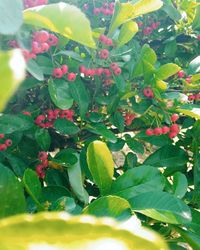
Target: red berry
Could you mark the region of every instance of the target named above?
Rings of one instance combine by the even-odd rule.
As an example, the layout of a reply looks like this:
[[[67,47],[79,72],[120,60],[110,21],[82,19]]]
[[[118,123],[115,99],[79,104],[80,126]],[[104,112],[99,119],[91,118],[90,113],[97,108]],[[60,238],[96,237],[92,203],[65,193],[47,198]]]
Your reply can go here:
[[[38,42],[34,41],[32,43],[32,53],[37,54],[41,53],[42,51],[42,50],[41,46]]]
[[[93,14],[96,15],[100,14],[101,12],[100,8],[94,8],[93,10]]]
[[[43,161],[47,160],[48,156],[47,152],[43,151],[42,151],[38,153],[38,156],[39,160]]]
[[[97,68],[95,71],[96,75],[98,76],[102,75],[102,74],[104,71],[104,69],[102,68]]]
[[[156,135],[157,136],[162,134],[163,132],[162,133],[162,128],[158,127],[153,130],[154,135]]]
[[[52,73],[53,77],[58,78],[62,78],[63,74],[62,70],[59,68],[55,68],[53,71],[53,75]]]
[[[195,99],[195,95],[189,95],[188,98],[189,101],[194,101]]]
[[[6,144],[0,144],[0,151],[5,151],[7,148]]]
[[[5,139],[5,144],[8,148],[9,147],[12,145],[12,140],[11,139],[7,139],[6,141]]]
[[[195,95],[195,100],[199,100],[200,98],[200,93]]]
[[[104,35],[102,33],[99,37],[99,41],[103,43],[105,43],[105,42],[107,39],[108,38]]]
[[[61,69],[63,74],[66,74],[68,71],[68,66],[66,65],[62,65]]]
[[[107,39],[105,42],[105,45],[110,46],[114,45],[113,44],[113,43],[112,39],[108,38]]]
[[[153,98],[154,96],[154,94],[150,87],[148,87],[144,89],[143,92],[144,96],[148,98]]]
[[[54,119],[57,119],[61,111],[60,109],[56,109],[53,111]]]
[[[200,35],[198,35],[197,37],[197,41],[198,39],[200,42]]]
[[[44,166],[42,165],[38,165],[36,168],[36,172],[38,176],[38,177],[43,179],[45,177]]]
[[[179,126],[177,125],[179,124],[172,124],[170,127],[170,132],[173,132],[178,134],[180,130]]]
[[[111,63],[110,65],[110,69],[114,70],[113,71],[118,68],[119,68],[118,64],[116,63]]]
[[[107,68],[103,70],[103,73],[108,77],[110,77],[112,74],[112,72],[108,69]]]
[[[146,135],[151,136],[155,133],[154,132],[152,129],[147,129],[146,131]]]
[[[109,56],[109,51],[105,49],[101,50],[100,49],[99,55],[100,59],[107,59]]]
[[[170,132],[170,128],[166,126],[163,126],[162,129],[162,134],[166,134]]]
[[[174,122],[175,122],[179,119],[179,115],[177,114],[173,114],[171,117],[171,121]]]
[[[113,82],[113,80],[109,78],[110,79],[105,79],[103,83],[104,83],[104,86],[110,86]]]
[[[84,74],[86,70],[85,66],[84,65],[80,65],[79,69],[80,73],[83,73]]]
[[[51,46],[56,46],[58,43],[58,38],[53,34],[49,34],[49,39],[48,37],[47,43]]]
[[[146,36],[150,35],[152,32],[152,28],[151,27],[147,27],[143,29],[143,34]]]
[[[21,113],[28,116],[32,116],[32,114],[28,111],[24,111]]]
[[[117,67],[119,68],[117,68],[113,71],[114,75],[120,75],[122,71],[121,72],[121,68]]]
[[[172,139],[177,136],[177,133],[175,132],[170,132],[168,135],[170,139]]]
[[[41,44],[41,52],[45,53],[46,51],[47,53],[50,48],[49,44],[45,42]]]
[[[45,119],[45,116],[43,115],[39,115],[35,120],[36,125],[40,125]]]
[[[141,21],[140,21],[137,23],[139,28],[141,28],[143,26],[143,22]]]
[[[0,134],[0,139],[2,139],[6,136],[4,134]]]
[[[185,72],[184,71],[180,71],[177,73],[179,78],[184,78],[185,74]]]
[[[49,38],[49,33],[47,31],[43,30],[41,31],[35,32],[33,35],[33,39],[38,42],[41,43],[42,43],[46,42]]]
[[[69,73],[67,77],[68,79],[68,81],[75,81],[76,79],[76,74],[74,73]]]

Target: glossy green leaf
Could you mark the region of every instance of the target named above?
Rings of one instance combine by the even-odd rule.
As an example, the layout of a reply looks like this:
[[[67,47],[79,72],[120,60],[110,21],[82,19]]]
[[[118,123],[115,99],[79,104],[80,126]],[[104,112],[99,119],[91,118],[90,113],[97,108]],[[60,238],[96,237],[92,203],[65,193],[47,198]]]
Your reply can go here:
[[[53,161],[65,167],[70,167],[77,163],[78,162],[78,158],[74,150],[69,148],[65,149],[63,149],[58,152],[54,158]]]
[[[149,45],[146,44],[142,47],[140,56],[138,62],[136,64],[135,68],[134,68],[132,77],[137,77],[141,76],[144,72],[144,70],[143,65],[145,61],[149,64],[153,66],[156,62],[157,61],[157,57],[155,51],[152,49],[151,49]],[[152,66],[151,68],[151,72],[153,70]]]
[[[192,106],[190,106],[189,108],[188,106],[188,110],[186,106],[186,109],[182,108],[177,109],[177,112],[179,112],[190,117],[194,118],[198,120],[200,120],[200,108]]]
[[[64,109],[68,109],[72,107],[73,103],[73,99],[70,93],[69,83],[61,79],[56,79],[52,80],[52,79],[49,81],[48,88],[51,99],[57,107],[64,110]]]
[[[189,245],[193,248],[191,249],[200,250],[200,236],[194,233],[187,230],[184,230],[180,228],[176,228],[176,229],[187,243],[189,243]]]
[[[22,16],[23,5],[21,0],[16,0],[8,1],[0,0],[0,34],[9,35],[7,34],[12,34],[16,33],[22,24],[23,22],[23,14]]]
[[[0,65],[1,63],[0,72],[0,111],[2,111],[11,97],[15,92],[24,78],[25,78],[25,62],[23,57],[20,51],[18,50],[11,50],[13,51],[5,52],[1,52],[0,50]],[[8,2],[6,1],[2,1],[1,0],[0,5],[1,7],[1,2],[4,3]],[[1,21],[2,16],[0,14],[0,23]]]
[[[189,65],[188,70],[188,74],[193,74],[191,75],[196,74],[200,72],[200,56],[198,56],[192,60]]]
[[[128,200],[131,205],[133,210],[137,212],[141,213],[147,216],[156,220],[168,223],[175,224],[181,224],[186,223],[191,221],[191,212],[189,207],[182,201],[170,194],[165,192],[157,191],[152,191],[154,192],[149,192],[141,194]]]
[[[181,15],[177,8],[174,7],[172,3],[167,3],[169,2],[165,1],[163,8],[162,8],[172,20],[177,21],[181,19]]]
[[[152,167],[144,165],[144,166],[137,167],[129,170],[115,180],[112,185],[110,193],[114,195],[116,195],[126,199],[129,199],[142,193],[159,190],[162,191],[165,185],[165,180],[160,171]]]
[[[100,141],[95,141],[91,143],[90,143],[87,150],[87,162],[94,181],[99,188],[101,192],[102,196],[108,193],[111,187],[113,174],[114,174],[114,164],[111,153],[110,152],[106,144]]]
[[[92,32],[89,21],[85,15],[75,6],[67,4],[63,2],[59,2],[61,3],[45,5],[25,10],[24,13],[24,23],[29,24],[43,28],[48,29],[54,32],[59,33],[64,36],[89,47],[95,48],[95,43],[92,37]]]
[[[54,124],[54,126],[56,130],[57,131],[62,134],[67,135],[72,135],[77,134],[80,130],[78,126],[72,122],[68,120],[64,119],[57,119]]]
[[[48,151],[51,143],[51,138],[48,131],[49,130],[38,128],[35,133],[35,138],[37,142],[40,146],[42,150],[47,151]]]
[[[56,201],[61,197],[71,197],[71,194],[65,187],[61,186],[46,186],[48,187],[43,187],[42,190],[42,196],[41,201],[45,203],[49,203],[50,204]]]
[[[180,71],[181,68],[177,65],[172,63],[167,63],[169,64],[162,65],[155,73],[157,78],[161,80],[165,80],[177,73],[179,71]]]
[[[188,161],[188,156],[186,152],[182,149],[176,146],[171,145],[167,145],[163,147],[162,147],[156,151],[147,158],[144,163],[147,165],[150,165],[156,167],[167,167],[172,168],[176,166],[181,166],[187,163]]]
[[[44,76],[43,72],[41,68],[37,63],[37,62],[33,60],[29,60],[27,64],[27,71],[35,78],[39,81],[44,81]]]
[[[145,229],[138,225],[138,222],[135,220],[131,222],[132,227],[130,229],[130,223],[125,228],[125,225],[121,225],[111,220],[107,221],[89,216],[80,216],[70,217],[70,215],[66,213],[55,213],[40,213],[36,215],[28,215],[18,216],[8,219],[0,221],[0,229],[3,233],[0,237],[0,248],[8,250],[26,250],[28,249],[37,250],[41,248],[61,250],[82,250],[95,249],[99,246],[102,246],[106,249],[110,249],[131,250],[135,249],[140,250],[168,250],[166,243],[155,232]]]
[[[129,3],[131,2],[125,3],[121,3],[118,1],[116,2],[115,11],[113,17],[111,21],[111,24],[109,29],[109,33],[113,33],[115,30],[117,28],[122,24],[141,15],[157,10],[162,7],[162,1],[158,0],[141,0],[134,4]]]
[[[76,207],[76,204],[73,198],[69,197],[62,197],[60,198],[54,202],[53,203],[50,207],[50,210],[53,211],[64,211],[70,213],[74,211]]]
[[[80,157],[77,153],[76,156],[78,159],[78,161],[72,166],[67,169],[68,174],[69,178],[69,182],[73,191],[80,201],[81,201],[85,204],[87,204],[89,201],[89,196],[83,185],[83,181],[81,169],[80,164]]]
[[[69,88],[71,95],[76,102],[78,103],[80,111],[80,116],[83,118],[88,110],[89,102],[89,96],[85,86],[82,81],[83,80],[78,79],[75,83],[69,85]]]
[[[93,215],[97,217],[111,217],[115,218],[119,220],[125,220],[131,217],[131,210],[130,205],[127,200],[124,199],[116,196],[106,196],[97,199],[91,203],[84,209],[83,214],[88,214]]]
[[[128,140],[126,141],[128,142],[126,142],[130,149],[136,153],[140,154],[144,154],[144,148],[143,144],[136,140],[132,138]]]
[[[188,182],[186,176],[183,174],[179,172],[178,172],[173,175],[173,183],[172,187],[174,195],[178,198],[180,199],[183,198],[187,191],[188,186]]]
[[[121,29],[120,32],[118,39],[117,45],[118,47],[122,46],[130,41],[138,31],[138,26],[136,22],[132,21],[129,21],[124,24],[123,24]]]
[[[29,117],[25,117],[13,115],[6,114],[1,116],[0,117],[0,133],[8,134],[19,131],[24,131],[29,129],[34,125],[32,119],[29,119]]]
[[[13,173],[9,168],[5,167],[2,165],[0,165],[0,199],[1,203],[0,208],[0,218],[1,218],[21,213],[24,213],[26,210],[26,204],[24,195],[24,191],[21,184]]]
[[[30,169],[27,169],[24,173],[23,179],[23,183],[27,192],[31,197],[34,201],[38,207],[39,210],[44,210],[44,209],[40,203],[39,201],[41,197],[42,190],[41,188],[41,184],[37,175],[36,172]]]
[[[87,130],[91,132],[102,136],[109,141],[114,143],[115,141],[116,143],[117,139],[114,133],[103,124],[101,123],[97,123],[99,124],[93,124],[87,127]]]

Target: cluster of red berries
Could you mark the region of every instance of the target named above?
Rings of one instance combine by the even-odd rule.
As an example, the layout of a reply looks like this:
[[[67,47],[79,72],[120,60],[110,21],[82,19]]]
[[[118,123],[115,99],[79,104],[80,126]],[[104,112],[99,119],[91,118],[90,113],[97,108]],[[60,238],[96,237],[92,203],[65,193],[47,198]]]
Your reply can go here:
[[[103,3],[102,7],[96,8],[93,9],[93,13],[94,15],[98,15],[102,13],[102,14],[106,16],[111,15],[113,15],[114,11],[114,9],[115,3],[113,2],[109,3],[109,4],[107,3]]]
[[[148,87],[144,89],[143,92],[144,96],[148,98],[154,98],[154,94],[151,88],[149,87]]]
[[[160,27],[160,22],[152,22],[150,26],[144,27],[142,31],[145,36],[149,36],[154,30],[158,29],[159,25]],[[142,28],[143,26],[143,22],[138,22],[138,27]]]
[[[0,143],[0,151],[4,151],[9,147],[12,145],[12,140],[11,139],[8,139],[4,140],[4,143]],[[4,134],[0,134],[0,138],[1,140],[5,138],[5,135]]]
[[[160,127],[158,127],[154,129],[150,129],[150,128],[146,130],[146,135],[150,136],[154,135],[158,136],[164,134],[168,134],[169,138],[172,139],[177,136],[177,135],[180,131],[179,125],[175,123],[179,118],[178,114],[174,114],[171,116],[171,120],[173,123],[170,127],[166,126]]]
[[[29,8],[38,6],[43,5],[44,5],[48,4],[48,0],[25,0],[23,1],[24,5],[24,8]]]
[[[105,35],[101,34],[99,38],[99,41],[103,44],[107,46],[113,46],[113,42],[111,38],[109,38]]]
[[[132,122],[135,118],[136,117],[135,114],[128,112],[127,112],[124,117],[125,121],[125,124],[128,126],[130,126]]]
[[[56,109],[54,110],[47,110],[47,114],[39,115],[35,120],[35,124],[40,127],[43,128],[52,128],[54,125],[55,120],[59,118],[62,119],[66,119],[72,121],[73,121],[74,111],[72,110],[64,110]]]
[[[193,95],[189,95],[188,98],[189,101],[196,101],[200,100],[200,93]]]
[[[53,71],[52,77],[53,76],[55,78],[62,78],[64,74],[67,74],[67,77],[68,81],[75,81],[76,79],[76,73],[70,72],[69,74],[68,70],[68,66],[66,65],[62,65],[62,67],[60,68],[55,68]]]
[[[180,79],[185,78],[185,79],[187,83],[191,83],[191,77],[193,77],[189,75],[188,77],[185,72],[182,70],[178,72],[177,73],[177,74]]]
[[[37,54],[47,53],[52,46],[56,46],[58,43],[58,39],[55,35],[48,32],[44,30],[40,30],[42,31],[37,31],[33,33],[32,40],[32,47],[31,51],[28,50],[23,48],[22,51],[23,54],[26,61],[30,60],[31,59],[36,59]],[[20,48],[20,47],[16,40],[10,40],[8,43],[9,46],[13,48]]]
[[[100,59],[104,59],[104,60],[108,59],[109,55],[109,51],[107,49],[103,49],[99,51],[99,57]]]
[[[45,177],[46,173],[45,169],[47,169],[48,165],[48,156],[47,152],[42,151],[38,153],[38,158],[40,162],[40,163],[36,168],[36,172],[38,176],[38,177],[43,179]]]

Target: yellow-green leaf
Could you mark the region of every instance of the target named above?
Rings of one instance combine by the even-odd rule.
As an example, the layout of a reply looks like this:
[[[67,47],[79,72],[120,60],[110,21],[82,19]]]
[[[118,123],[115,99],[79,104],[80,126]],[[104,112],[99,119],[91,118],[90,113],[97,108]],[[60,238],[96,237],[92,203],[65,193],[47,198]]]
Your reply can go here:
[[[197,108],[195,107],[189,110],[190,109],[177,109],[177,112],[179,112],[186,115],[196,119],[199,120],[200,120],[200,108]]]
[[[89,216],[78,216],[72,217],[66,213],[40,213],[35,215],[25,215],[13,217],[6,219],[0,221],[0,229],[2,233],[0,235],[0,249],[13,250],[37,250],[41,249],[68,250],[79,250],[102,249],[129,250],[137,249],[138,250],[168,250],[168,247],[162,238],[154,232],[144,228],[139,225],[135,218],[131,219],[130,223],[124,224],[120,224],[110,219],[99,219]]]
[[[91,143],[90,143],[88,147],[87,154],[87,160],[89,168],[93,177],[94,181],[99,188],[101,192],[102,195],[104,195],[109,192],[109,191],[111,187],[112,179],[114,172],[114,164],[111,153],[110,152],[106,144],[100,141],[95,141]]]
[[[120,3],[118,0],[115,5],[115,10],[111,23],[109,30],[109,34],[114,32],[114,30],[124,23],[141,15],[157,10],[162,7],[163,3],[161,0],[141,0],[135,4],[131,4],[130,2],[126,3]]]
[[[172,76],[178,72],[178,70],[179,72],[181,68],[177,65],[173,63],[167,63],[169,64],[162,65],[156,72],[156,77],[161,80],[164,80]]]
[[[13,51],[5,52],[1,52],[0,50],[0,66],[1,64],[0,71],[0,111],[2,111],[5,107],[8,101],[14,93],[25,76],[25,62],[23,57],[20,51],[18,50],[11,50]]]
[[[25,10],[24,13],[24,23],[29,24],[43,28],[48,29],[52,31],[60,34],[68,38],[87,46],[92,48],[96,47],[95,43],[92,37],[92,31],[90,26],[90,22],[83,12],[75,6],[67,4],[62,2],[55,4],[51,4],[33,8]]]
[[[129,21],[124,24],[123,24],[121,29],[120,32],[117,45],[119,46],[117,47],[119,47],[125,44],[131,40],[138,31],[138,26],[136,22],[132,21]]]

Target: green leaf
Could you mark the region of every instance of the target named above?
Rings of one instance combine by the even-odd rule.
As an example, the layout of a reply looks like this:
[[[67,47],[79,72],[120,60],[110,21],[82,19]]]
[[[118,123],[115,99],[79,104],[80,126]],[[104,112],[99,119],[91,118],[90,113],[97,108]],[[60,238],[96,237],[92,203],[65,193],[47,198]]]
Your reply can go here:
[[[132,138],[127,141],[126,142],[130,149],[136,153],[140,154],[144,154],[144,148],[143,144],[136,140]]]
[[[181,19],[181,15],[179,11],[174,7],[172,3],[167,3],[167,2],[166,0],[162,9],[163,10],[164,10],[167,14],[172,20],[177,21]]]
[[[112,183],[112,179],[114,172],[114,164],[111,153],[110,152],[106,144],[100,141],[95,141],[91,143],[90,143],[87,150],[87,163],[93,178],[96,184],[99,188],[101,192],[102,196],[109,192]]]
[[[181,68],[177,65],[172,63],[167,63],[169,64],[162,65],[155,73],[157,78],[161,80],[165,80],[177,73],[179,71],[180,71]]]
[[[182,201],[170,194],[165,192],[157,191],[152,191],[154,192],[149,192],[141,194],[129,200],[133,210],[137,212],[141,213],[147,216],[156,220],[168,223],[175,224],[183,224],[188,222],[191,221],[191,212],[189,207]]]
[[[113,142],[113,143],[117,141],[117,139],[114,133],[106,127],[107,126],[101,123],[97,123],[99,124],[93,124],[85,128],[87,129],[87,130],[91,132],[102,136],[108,140],[108,141]]]
[[[185,175],[179,172],[178,172],[174,174],[173,179],[173,183],[172,187],[174,195],[178,198],[180,199],[184,197],[187,191],[188,186],[188,182],[187,179]]]
[[[69,178],[69,182],[73,191],[80,201],[86,204],[89,202],[89,196],[87,192],[83,186],[82,174],[80,164],[80,157],[77,153],[76,155],[78,159],[78,161],[72,166],[67,169],[68,174]]]
[[[71,197],[71,194],[65,187],[61,186],[47,186],[42,189],[42,196],[41,201],[45,203],[52,203],[56,201],[61,197]]]
[[[123,24],[121,29],[120,32],[117,43],[117,47],[118,47],[122,46],[130,41],[135,35],[138,31],[138,26],[136,22],[132,21],[129,21],[124,24]]]
[[[36,172],[30,169],[26,169],[25,173],[24,171],[23,181],[25,188],[27,192],[31,197],[34,201],[38,207],[39,210],[44,210],[44,209],[40,203],[39,201],[41,197],[42,190],[41,188],[41,184],[37,175]]]
[[[12,215],[13,215],[26,212],[26,204],[24,195],[24,191],[21,184],[10,169],[1,165],[0,166],[0,195],[1,199],[0,212],[0,218],[6,217]]]
[[[111,21],[111,24],[109,30],[109,34],[114,32],[116,28],[117,28],[122,24],[141,15],[157,10],[162,7],[162,1],[158,0],[141,0],[134,4],[129,3],[131,2],[125,3],[120,3],[118,0],[115,4],[115,11]]]
[[[0,116],[0,133],[9,134],[18,131],[24,131],[29,129],[33,126],[33,122],[31,118],[30,120],[29,117],[22,116],[18,116],[5,114],[5,115]]]
[[[44,75],[41,68],[36,62],[37,61],[31,60],[29,60],[27,64],[27,71],[35,78],[39,81],[44,81]]]
[[[193,21],[192,26],[194,30],[199,28],[200,26],[200,6],[198,6],[197,8],[196,6],[196,11],[194,20]],[[199,2],[198,0],[197,2]]]
[[[18,50],[11,50],[13,51],[5,52],[1,52],[0,50],[0,66],[1,64],[0,71],[0,111],[2,111],[11,97],[15,92],[24,78],[25,78],[25,62],[23,57],[20,51]],[[1,1],[2,3],[5,2],[5,3],[8,1]],[[2,17],[0,14],[0,18]]]
[[[69,85],[69,87],[71,95],[76,102],[78,103],[80,111],[80,116],[83,118],[88,110],[89,102],[89,96],[84,84],[83,83],[80,78],[74,83]]]
[[[199,106],[195,106],[191,105],[189,106],[183,106],[180,108],[176,110],[176,111],[188,116],[194,118],[198,120],[200,120],[200,108],[197,107]]]
[[[42,150],[47,151],[48,151],[51,143],[51,138],[48,131],[49,130],[38,128],[35,133],[35,138],[37,142],[40,146]]]
[[[112,185],[110,193],[114,195],[116,195],[126,199],[129,199],[139,194],[151,191],[162,190],[164,190],[163,189],[165,185],[165,180],[160,171],[152,167],[144,165],[144,166],[137,167],[129,170],[115,180]]]
[[[189,76],[191,73],[191,75],[196,74],[200,72],[200,56],[197,56],[197,57],[193,59],[190,63],[188,67],[188,72]]]
[[[131,217],[131,210],[130,205],[127,200],[121,198],[116,196],[105,196],[107,197],[102,197],[97,199],[91,203],[83,210],[83,214],[88,214],[93,215],[97,217],[112,217],[119,220],[126,220]]]
[[[182,230],[184,229],[178,228],[176,226],[176,231],[178,231],[178,232],[183,238],[192,248],[192,249],[199,250],[200,250],[200,236],[194,233],[187,230]]]
[[[132,77],[137,77],[141,76],[144,72],[143,64],[145,61],[149,64],[153,66],[156,62],[157,61],[157,57],[155,51],[152,49],[151,49],[149,45],[146,44],[142,47],[140,56],[138,62],[134,65],[136,65],[133,71]],[[151,70],[150,71],[154,70],[152,69],[154,68],[150,67]]]
[[[51,213],[39,213],[35,215],[26,215],[13,217],[9,219],[5,219],[0,221],[0,229],[3,233],[0,237],[0,248],[8,250],[27,250],[30,246],[34,249],[43,248],[61,250],[65,249],[68,250],[80,250],[97,249],[97,247],[102,246],[106,249],[116,249],[131,250],[135,249],[140,250],[169,250],[163,239],[154,232],[139,226],[137,219],[134,220],[126,226],[123,224],[115,223],[111,221],[107,221],[90,216],[76,216],[72,217],[66,213],[59,213],[53,212]],[[134,224],[130,229],[130,224]]]
[[[78,126],[72,122],[68,120],[64,119],[57,119],[54,124],[55,129],[62,134],[67,135],[73,135],[77,134],[80,130]]]
[[[63,211],[68,212],[70,213],[74,211],[76,207],[76,204],[73,198],[69,197],[62,197],[60,198],[53,203],[50,207],[50,211]]]
[[[186,152],[182,149],[176,146],[171,145],[167,145],[159,149],[152,154],[145,160],[144,164],[149,165],[156,167],[166,167],[173,168],[176,166],[181,166],[187,163],[188,161],[188,156]]]
[[[22,16],[23,5],[21,0],[4,1],[2,0],[0,2],[0,33],[5,35],[12,34],[16,33],[19,29],[23,22],[23,14]]]
[[[59,151],[54,158],[53,161],[64,166],[65,167],[70,167],[77,163],[78,162],[78,158],[73,149],[67,148],[69,149],[64,149]]]
[[[117,111],[117,113],[116,111],[112,117],[111,116],[111,121],[113,124],[113,125],[117,127],[121,133],[124,131],[124,118],[122,114],[122,113]]]
[[[65,2],[59,2],[61,3],[45,5],[25,10],[24,13],[24,23],[29,24],[50,30],[82,44],[92,48],[96,47],[95,43],[92,37],[92,32],[89,21],[83,12],[82,12],[75,6],[64,3]]]
[[[51,99],[55,105],[59,108],[64,110],[67,109],[71,108],[73,104],[73,99],[70,94],[70,90],[69,85],[71,85],[62,79],[57,79],[53,80],[51,79],[48,84],[48,88]]]

